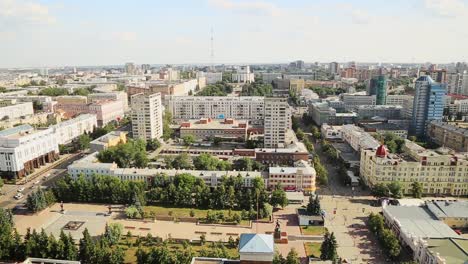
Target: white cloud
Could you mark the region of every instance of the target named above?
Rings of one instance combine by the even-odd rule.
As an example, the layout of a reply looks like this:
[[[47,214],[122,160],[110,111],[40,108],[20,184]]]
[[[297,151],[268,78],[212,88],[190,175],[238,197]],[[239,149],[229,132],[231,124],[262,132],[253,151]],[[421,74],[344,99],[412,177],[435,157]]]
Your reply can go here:
[[[468,8],[464,2],[460,0],[425,0],[425,7],[433,12],[438,15],[445,17],[462,18],[460,17],[468,16]]]
[[[276,16],[280,14],[282,10],[272,3],[265,2],[261,1],[250,1],[236,2],[229,0],[210,0],[209,3],[214,6],[221,9],[237,12],[255,15],[263,15]]]
[[[0,18],[8,20],[12,20],[18,22],[38,23],[49,24],[53,23],[56,21],[55,17],[50,14],[47,6],[37,3],[30,1],[4,0],[0,0]]]

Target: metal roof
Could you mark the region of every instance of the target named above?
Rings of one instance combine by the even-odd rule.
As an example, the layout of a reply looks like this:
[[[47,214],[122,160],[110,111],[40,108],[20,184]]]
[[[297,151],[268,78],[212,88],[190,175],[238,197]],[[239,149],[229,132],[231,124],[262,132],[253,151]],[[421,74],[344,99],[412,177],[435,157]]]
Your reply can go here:
[[[256,234],[250,233],[248,234],[241,234],[239,242],[239,253],[274,253],[274,241],[272,235],[262,234]]]

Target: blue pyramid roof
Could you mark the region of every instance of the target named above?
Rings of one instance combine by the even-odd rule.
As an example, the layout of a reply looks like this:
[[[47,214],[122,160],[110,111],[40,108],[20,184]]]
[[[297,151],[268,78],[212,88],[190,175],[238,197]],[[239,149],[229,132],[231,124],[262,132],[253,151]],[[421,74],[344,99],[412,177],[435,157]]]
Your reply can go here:
[[[274,241],[272,235],[262,234],[256,234],[250,233],[252,234],[241,234],[239,242],[239,253],[274,253]]]

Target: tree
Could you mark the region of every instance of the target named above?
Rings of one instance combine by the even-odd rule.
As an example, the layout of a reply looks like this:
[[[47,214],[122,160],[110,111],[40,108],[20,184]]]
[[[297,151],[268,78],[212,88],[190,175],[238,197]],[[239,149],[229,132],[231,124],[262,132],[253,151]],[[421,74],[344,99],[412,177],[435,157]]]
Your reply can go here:
[[[320,202],[318,195],[315,196],[315,198],[311,195],[309,198],[309,202],[307,206],[307,209],[308,213],[315,215],[320,215],[321,211],[321,207]]]
[[[396,182],[394,181],[390,183],[387,186],[388,189],[392,198],[394,198],[399,199],[403,197],[402,189],[402,185],[400,182]]]
[[[327,232],[326,232],[324,236],[324,239],[321,246],[321,254],[320,258],[323,260],[329,260],[336,261],[338,257],[337,252],[337,242],[335,236],[333,232],[331,234]]]
[[[127,218],[134,219],[138,219],[142,217],[140,210],[135,206],[133,205],[125,209],[125,213],[127,217]]]
[[[179,169],[190,169],[192,168],[192,164],[190,156],[186,153],[182,153],[178,155],[177,155],[172,162],[172,167]]]
[[[121,236],[123,231],[123,227],[121,224],[117,223],[112,223],[108,225],[106,222],[105,232],[103,235],[104,239],[105,239],[111,244],[109,245],[113,245],[117,244],[120,239]]]
[[[195,137],[193,135],[189,134],[190,135],[187,135],[182,138],[184,143],[186,146],[190,146],[191,144],[195,143]]]
[[[12,235],[13,233],[13,216],[10,210],[2,208],[0,208],[0,259],[7,259],[11,257],[10,254],[10,247],[15,244],[13,243],[14,239]]]
[[[373,233],[378,234],[384,229],[384,220],[382,215],[378,214],[371,213],[369,216],[368,222],[369,228]]]
[[[372,189],[372,192],[374,196],[378,198],[387,197],[389,196],[389,189],[387,185],[382,183],[378,183],[380,184],[376,184]]]
[[[4,186],[4,182],[3,179],[0,178],[0,192],[2,188]]]
[[[300,264],[300,260],[299,259],[298,254],[294,248],[292,248],[288,254],[286,258],[285,264]]]
[[[172,113],[168,110],[167,109],[164,113],[163,118],[163,134],[162,138],[165,140],[167,140],[174,136],[174,132],[170,125],[172,122]]]
[[[412,194],[414,198],[421,198],[422,196],[423,189],[422,188],[422,184],[419,182],[416,181],[411,184],[412,190]]]
[[[90,136],[87,134],[82,134],[77,138],[76,143],[77,149],[81,150],[85,150],[85,149],[89,148],[91,140],[92,140]]]
[[[79,244],[79,257],[82,263],[92,263],[93,258],[96,253],[95,250],[96,250],[96,246],[92,238],[89,233],[88,229],[86,227],[83,233],[83,238],[80,239]]]
[[[259,162],[251,159],[251,158],[244,157],[235,161],[234,160],[233,169],[240,171],[255,171],[253,170],[261,171],[263,170],[265,166]]]
[[[280,184],[278,184],[273,191],[271,195],[270,202],[270,204],[274,207],[278,206],[279,205],[283,208],[288,205],[288,199],[287,199],[285,191],[282,188]]]
[[[399,256],[401,249],[400,245],[399,244],[398,239],[395,235],[390,229],[384,228],[380,236],[380,240],[390,257],[394,259],[395,258]]]
[[[154,151],[158,149],[161,145],[161,144],[158,139],[150,139],[152,140],[148,140],[146,144],[146,150],[149,151]]]
[[[298,128],[296,132],[296,135],[299,140],[303,140],[305,138],[305,134],[302,129]]]
[[[273,264],[285,264],[286,260],[284,258],[280,253],[276,252],[275,253],[273,261]]]

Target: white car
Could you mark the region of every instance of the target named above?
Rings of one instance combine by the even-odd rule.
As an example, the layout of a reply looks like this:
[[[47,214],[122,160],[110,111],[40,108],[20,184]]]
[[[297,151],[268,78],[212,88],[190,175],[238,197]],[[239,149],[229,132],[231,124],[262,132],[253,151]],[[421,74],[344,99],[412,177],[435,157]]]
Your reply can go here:
[[[15,199],[20,200],[22,197],[23,199],[23,194],[19,193],[17,193],[14,197]]]
[[[34,185],[36,185],[40,183],[40,181],[38,180],[34,182]]]
[[[23,187],[20,188],[16,191],[19,192],[19,193],[24,191],[26,189]]]

